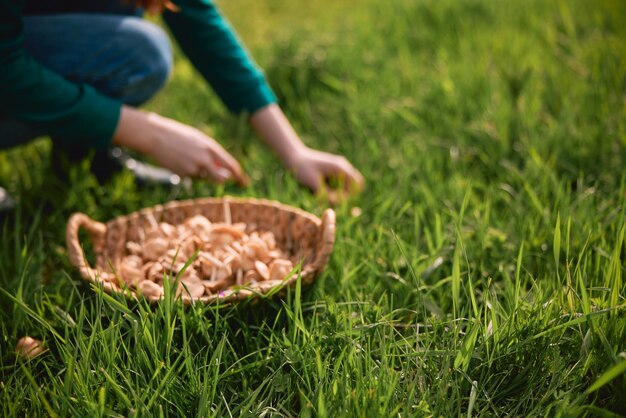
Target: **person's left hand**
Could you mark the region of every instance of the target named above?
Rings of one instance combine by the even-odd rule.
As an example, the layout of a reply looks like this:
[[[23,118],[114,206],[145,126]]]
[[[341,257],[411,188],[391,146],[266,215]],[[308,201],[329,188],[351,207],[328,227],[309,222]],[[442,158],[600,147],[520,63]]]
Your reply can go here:
[[[326,192],[333,181],[343,189],[342,192],[359,192],[364,186],[364,179],[360,172],[352,166],[352,165],[345,157],[315,150],[310,148],[305,148],[291,157],[287,163],[289,167],[298,181],[315,193]]]

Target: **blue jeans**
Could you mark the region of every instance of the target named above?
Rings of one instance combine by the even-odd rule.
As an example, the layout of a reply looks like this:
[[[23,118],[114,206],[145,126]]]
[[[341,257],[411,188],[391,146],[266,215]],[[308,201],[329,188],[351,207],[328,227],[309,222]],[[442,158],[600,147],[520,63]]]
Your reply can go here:
[[[135,106],[141,105],[149,99],[165,84],[172,67],[172,51],[166,34],[157,26],[140,18],[137,8],[108,0],[82,0],[78,2],[66,2],[62,0],[35,1],[33,6],[27,0],[24,12],[24,48],[44,66],[62,75],[67,79],[76,82],[89,84],[104,95],[120,99],[123,103]],[[10,146],[19,145],[48,133],[7,116],[0,115],[0,136],[9,139]]]

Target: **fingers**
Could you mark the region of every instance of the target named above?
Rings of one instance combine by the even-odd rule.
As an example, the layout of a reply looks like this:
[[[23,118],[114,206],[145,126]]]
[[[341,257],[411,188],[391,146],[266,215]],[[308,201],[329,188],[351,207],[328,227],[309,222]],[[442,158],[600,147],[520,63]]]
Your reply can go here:
[[[348,190],[356,189],[357,192],[363,189],[365,182],[364,178],[360,172],[356,169],[344,158],[342,163],[340,164],[342,172],[345,174],[347,180],[349,180],[344,183],[344,187]]]
[[[203,167],[198,168],[194,172],[194,176],[201,179],[208,179],[216,183],[222,184],[233,177],[230,172],[224,168],[213,166],[210,170]]]
[[[297,176],[300,183],[314,193],[318,193],[321,189],[325,187],[324,177],[322,174],[315,172],[310,172],[306,173],[301,173]]]
[[[331,194],[333,195],[348,197],[348,195],[356,193],[364,187],[364,179],[360,172],[351,165],[351,164],[345,157],[322,152],[311,151],[300,159],[292,168],[299,182],[314,193],[331,200]]]
[[[218,149],[213,151],[214,162],[217,163],[217,171],[222,170],[221,173],[229,172],[234,178],[239,185],[243,187],[247,187],[250,181],[237,161],[226,151],[222,149]]]
[[[204,179],[210,179],[218,183],[223,183],[230,179],[234,179],[238,184],[244,187],[249,186],[249,181],[238,162],[223,149],[216,150],[207,150],[206,154],[202,155],[196,166],[192,174],[196,177]]]
[[[357,192],[363,189],[365,181],[361,173],[351,165],[349,161],[344,156],[337,156],[325,164],[324,171],[326,176],[333,176],[337,178],[345,190],[350,192],[354,191]]]

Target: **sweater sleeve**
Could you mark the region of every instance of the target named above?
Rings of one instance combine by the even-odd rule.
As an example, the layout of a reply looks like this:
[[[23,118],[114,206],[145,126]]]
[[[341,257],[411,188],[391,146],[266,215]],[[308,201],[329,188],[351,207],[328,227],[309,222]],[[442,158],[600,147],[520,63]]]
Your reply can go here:
[[[72,83],[56,73],[47,69],[30,56],[22,47],[23,29],[20,7],[15,0],[0,0],[0,112],[41,128],[56,140],[70,145],[75,144],[97,148],[104,148],[109,144],[117,125],[120,113],[121,103],[98,93],[88,85]]]
[[[175,0],[181,11],[175,12],[166,11],[163,15],[164,19],[184,52],[196,68],[208,82],[230,111],[234,113],[245,111],[252,113],[268,104],[276,102],[276,98],[266,81],[265,76],[253,61],[235,34],[232,28],[210,0]]]

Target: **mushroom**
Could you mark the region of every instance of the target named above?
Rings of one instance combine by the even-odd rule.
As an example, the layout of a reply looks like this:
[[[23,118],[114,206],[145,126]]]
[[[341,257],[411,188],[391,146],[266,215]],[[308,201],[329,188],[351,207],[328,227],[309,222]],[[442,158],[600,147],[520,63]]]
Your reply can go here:
[[[201,269],[203,277],[209,277],[213,275],[216,267],[223,267],[225,266],[223,262],[209,253],[201,251],[198,255],[201,265]]]
[[[270,277],[270,271],[267,265],[261,261],[256,260],[254,264],[256,270],[259,274],[264,280],[268,280]]]
[[[33,338],[29,336],[26,336],[19,339],[16,345],[15,351],[19,356],[25,360],[31,360],[38,356],[44,352],[44,346],[42,341]]]
[[[168,223],[162,222],[158,225],[161,231],[166,238],[175,238],[178,236],[178,232],[177,228],[173,225],[172,225]]]
[[[205,217],[201,215],[197,215],[187,219],[184,223],[186,226],[190,228],[193,232],[206,238],[210,232],[212,228],[212,223]]]
[[[243,280],[243,284],[252,284],[261,281],[262,279],[261,275],[255,270],[248,270],[244,275]]]
[[[202,283],[206,290],[211,293],[215,293],[227,287],[230,283],[228,280],[218,281],[202,280]]]
[[[284,259],[276,259],[270,263],[269,268],[269,280],[281,280],[287,277],[287,276],[293,269],[293,264],[290,260]]]
[[[219,224],[215,224],[209,236],[211,242],[216,245],[224,245],[229,244],[244,237],[245,233],[239,229],[231,225]]]
[[[151,281],[147,280],[142,280],[138,286],[138,290],[148,299],[154,300],[163,297],[163,287]]]
[[[189,265],[181,275],[180,273],[180,278],[181,282],[187,283],[190,282],[199,281],[201,280],[199,275],[198,274],[195,269],[194,269],[190,266]]]
[[[143,250],[142,246],[135,242],[131,241],[130,241],[126,243],[126,248],[128,252],[129,253],[135,255],[142,256],[143,254]]]
[[[212,273],[212,279],[214,274],[214,280],[217,281],[222,281],[226,280],[232,276],[232,270],[230,266],[225,265],[221,266],[215,267],[215,273]]]
[[[169,245],[168,241],[165,238],[158,237],[148,239],[145,243],[143,253],[145,258],[149,260],[156,260],[167,252]]]
[[[145,264],[143,269],[146,279],[154,282],[158,282],[162,281],[165,270],[164,266],[160,262],[156,261],[154,262],[150,262]]]
[[[204,295],[205,291],[205,288],[202,281],[196,276],[196,280],[181,280],[178,286],[177,291],[177,295],[181,293],[184,295],[187,294],[193,299],[197,299]]]
[[[269,249],[272,250],[276,248],[276,239],[273,233],[266,231],[267,232],[262,232],[260,235],[261,240],[263,240],[266,244]]]
[[[143,261],[140,256],[134,255],[127,255],[122,261],[120,267],[120,275],[124,282],[130,285],[144,279],[143,265]]]

